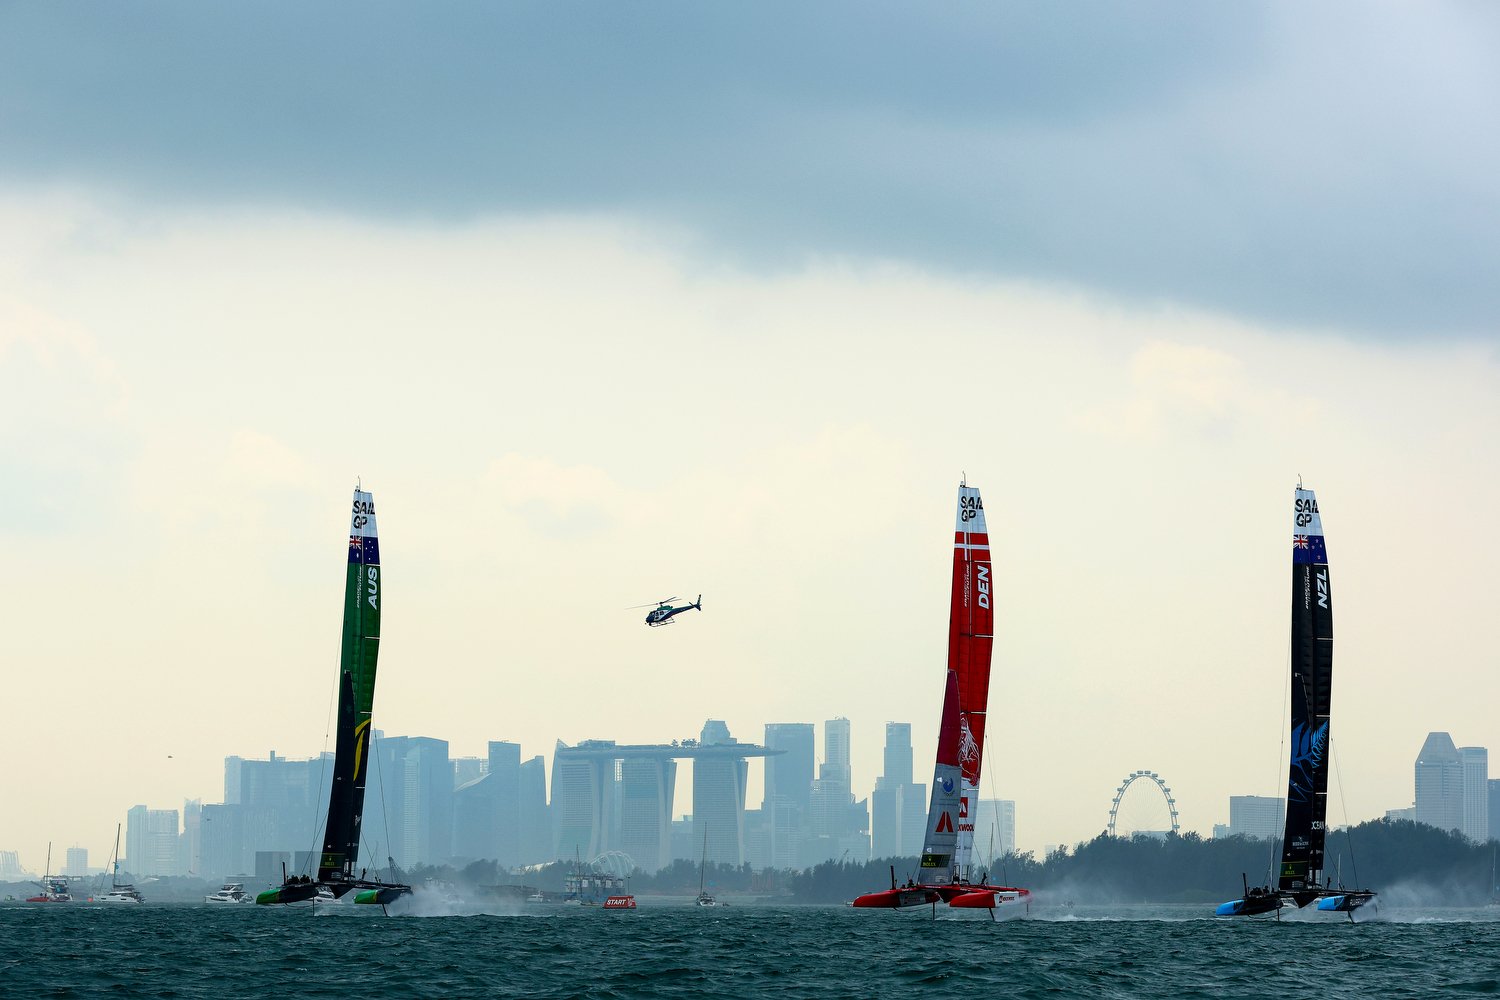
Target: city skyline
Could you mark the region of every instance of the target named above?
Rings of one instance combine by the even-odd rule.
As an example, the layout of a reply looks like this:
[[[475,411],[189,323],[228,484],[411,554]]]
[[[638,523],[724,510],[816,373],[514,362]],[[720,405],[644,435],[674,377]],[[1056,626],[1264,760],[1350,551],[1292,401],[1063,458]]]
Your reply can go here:
[[[898,850],[883,850],[878,826],[881,790],[901,786],[910,760],[909,723],[886,722],[885,767],[858,805],[866,827],[854,841],[827,840],[809,851],[777,844],[787,820],[772,808],[776,798],[762,782],[763,799],[749,798],[745,757],[790,769],[792,826],[810,831],[829,820],[817,817],[821,781],[844,789],[842,751],[854,726],[843,716],[820,723],[766,723],[764,746],[737,739],[719,719],[705,722],[700,737],[655,744],[623,744],[595,737],[572,747],[557,740],[551,759],[538,754],[523,762],[523,747],[507,741],[489,741],[487,759],[449,754],[447,740],[377,734],[372,744],[381,775],[365,810],[376,840],[366,840],[365,852],[396,852],[398,864],[442,864],[451,858],[499,860],[505,866],[623,851],[651,873],[675,858],[697,858],[706,816],[695,807],[696,759],[741,758],[733,789],[741,816],[732,848],[715,836],[708,860],[737,866],[803,868],[863,843],[863,857],[916,856],[923,836],[927,785],[916,783],[904,817],[886,817],[904,829],[885,834],[902,842]],[[145,857],[147,873],[187,874],[201,850],[205,870],[217,875],[249,874],[253,865],[221,865],[225,831],[225,805],[252,802],[284,811],[255,816],[243,834],[233,834],[232,852],[285,850],[288,862],[311,852],[289,847],[315,835],[315,818],[321,817],[331,752],[298,759],[272,751],[263,759],[231,755],[223,760],[223,803],[186,797],[181,810],[141,802],[131,807],[122,826],[121,858]],[[1486,747],[1456,748],[1447,732],[1433,731],[1417,752],[1410,806],[1385,809],[1386,819],[1406,819],[1458,832],[1477,843],[1491,838],[1500,809],[1500,779],[1488,779]],[[977,805],[980,854],[1031,851],[1040,858],[1055,847],[1090,840],[1098,832],[1035,846],[1017,838],[1017,813],[1028,814],[1024,803],[982,796]],[[1196,832],[1205,837],[1247,836],[1279,839],[1285,800],[1277,796],[1231,795],[1218,811],[1230,820]],[[435,841],[419,837],[404,798],[418,792],[423,768],[452,810]],[[464,804],[464,795],[497,778],[513,789],[481,814]],[[556,772],[560,754],[584,766],[582,799]],[[599,762],[614,761],[618,789],[614,806],[604,797]],[[834,750],[832,768],[812,764],[812,733],[823,728],[825,752]],[[75,843],[66,849],[65,875],[87,866],[90,850]],[[0,855],[13,870],[39,874],[21,852],[5,847]],[[655,815],[643,828],[639,789],[653,787],[646,803]],[[203,823],[220,822],[218,846],[210,847]],[[540,821],[549,829],[543,843],[524,828]],[[586,803],[582,827],[575,807],[558,803],[562,800]],[[857,786],[847,795],[851,804],[861,791]],[[65,850],[54,843],[54,859]],[[754,829],[744,825],[754,812]],[[281,768],[279,779],[266,768]]]
[[[1408,805],[1413,752],[1434,728],[1494,747],[1493,567],[1500,562],[1500,282],[1500,143],[1493,139],[1495,11],[1471,4],[1195,5],[1097,10],[1006,3],[923,12],[827,6],[638,8],[517,18],[505,7],[379,17],[336,0],[285,30],[249,7],[0,5],[0,74],[12,126],[0,150],[0,650],[10,711],[0,732],[0,843],[36,864],[52,840],[104,857],[129,808],[217,798],[223,758],[248,749],[312,756],[324,749],[335,685],[350,487],[360,480],[379,504],[384,602],[374,726],[480,758],[497,739],[537,754],[595,737],[636,744],[696,735],[710,716],[744,737],[777,720],[851,719],[848,793],[863,801],[883,768],[883,722],[910,722],[916,784],[929,782],[947,643],[954,489],[962,478],[983,491],[993,560],[995,636],[983,795],[1016,800],[1023,848],[1092,837],[1121,776],[1145,767],[1166,776],[1187,830],[1210,831],[1229,795],[1283,795],[1291,494],[1299,478],[1318,493],[1335,597],[1332,745],[1350,822]],[[703,594],[702,610],[648,629],[635,605]],[[817,807],[835,822],[847,791],[831,773]]]

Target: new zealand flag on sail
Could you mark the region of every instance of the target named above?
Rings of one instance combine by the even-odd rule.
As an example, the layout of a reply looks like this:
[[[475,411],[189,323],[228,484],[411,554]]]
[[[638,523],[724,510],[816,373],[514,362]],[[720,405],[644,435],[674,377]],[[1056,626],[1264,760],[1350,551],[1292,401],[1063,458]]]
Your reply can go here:
[[[1323,535],[1308,535],[1296,534],[1293,539],[1293,565],[1328,564],[1325,540]]]
[[[372,537],[362,537],[351,535],[349,542],[349,553],[348,562],[369,565],[379,565],[378,538]]]

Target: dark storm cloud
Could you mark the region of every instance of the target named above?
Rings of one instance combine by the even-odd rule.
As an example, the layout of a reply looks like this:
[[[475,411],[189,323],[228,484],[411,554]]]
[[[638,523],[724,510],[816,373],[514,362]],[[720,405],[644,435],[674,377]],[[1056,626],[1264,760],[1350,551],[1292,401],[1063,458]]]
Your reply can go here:
[[[1355,30],[1387,9],[1183,3],[488,4],[184,4],[9,4],[0,13],[0,172],[16,181],[79,181],[142,198],[192,202],[274,202],[379,215],[459,219],[491,212],[626,210],[689,227],[713,250],[764,266],[797,265],[809,252],[896,257],[939,268],[1084,285],[1131,298],[1179,300],[1281,322],[1307,322],[1393,333],[1493,334],[1500,305],[1495,73],[1465,80],[1476,60],[1443,49],[1449,34]],[[1432,6],[1439,28],[1452,21],[1490,53],[1498,17],[1484,7]]]

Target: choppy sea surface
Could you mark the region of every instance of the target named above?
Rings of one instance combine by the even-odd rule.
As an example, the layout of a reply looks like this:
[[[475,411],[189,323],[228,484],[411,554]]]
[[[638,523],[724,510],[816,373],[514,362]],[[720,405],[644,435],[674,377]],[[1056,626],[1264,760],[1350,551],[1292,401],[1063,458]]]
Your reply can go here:
[[[1500,910],[1396,910],[1354,925],[1342,916],[1300,914],[1294,919],[1213,919],[1200,907],[1043,908],[994,922],[985,913],[856,911],[849,908],[748,905],[703,909],[644,898],[633,913],[542,906],[506,913],[385,917],[372,908],[287,909],[246,906],[15,904],[0,905],[0,996],[75,997],[309,997],[746,998],[997,997],[1417,997],[1500,992]]]

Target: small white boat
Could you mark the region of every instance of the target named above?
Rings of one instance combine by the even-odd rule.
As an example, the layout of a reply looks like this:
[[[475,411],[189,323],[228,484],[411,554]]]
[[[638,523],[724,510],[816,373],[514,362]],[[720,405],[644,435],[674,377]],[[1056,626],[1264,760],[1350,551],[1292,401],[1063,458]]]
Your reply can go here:
[[[97,902],[103,904],[115,904],[138,905],[144,903],[144,897],[130,885],[117,885],[104,895],[98,898]]]
[[[254,898],[244,891],[243,883],[225,883],[219,890],[212,894],[205,896],[205,903],[224,904],[252,903]]]
[[[111,885],[111,890],[96,900],[97,903],[108,904],[139,905],[144,903],[144,896],[134,888],[132,884],[122,884],[118,882],[120,865],[119,858],[119,847],[120,827],[118,823],[115,845],[111,860],[112,864]]]

